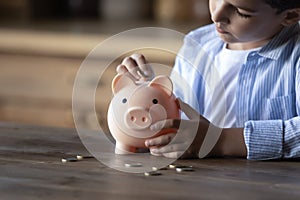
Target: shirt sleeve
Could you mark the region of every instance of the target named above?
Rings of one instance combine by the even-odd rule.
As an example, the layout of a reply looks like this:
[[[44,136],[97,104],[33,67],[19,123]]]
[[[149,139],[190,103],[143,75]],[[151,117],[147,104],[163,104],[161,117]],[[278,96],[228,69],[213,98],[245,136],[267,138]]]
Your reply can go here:
[[[297,69],[295,82],[296,104],[296,108],[298,116],[288,120],[275,120],[253,121],[249,121],[245,123],[244,134],[245,142],[247,147],[248,153],[247,158],[251,160],[285,159],[292,158],[300,158],[300,58],[297,64]]]
[[[204,108],[202,103],[203,101],[205,89],[204,88],[204,83],[201,72],[201,70],[197,67],[205,65],[201,63],[201,65],[195,61],[197,57],[201,57],[200,50],[196,50],[199,48],[199,44],[192,39],[188,34],[184,40],[184,44],[180,50],[175,60],[175,64],[173,68],[172,72],[170,76],[173,82],[173,87],[175,96],[183,101],[187,103],[201,114],[203,113]],[[200,61],[205,59],[199,59]]]

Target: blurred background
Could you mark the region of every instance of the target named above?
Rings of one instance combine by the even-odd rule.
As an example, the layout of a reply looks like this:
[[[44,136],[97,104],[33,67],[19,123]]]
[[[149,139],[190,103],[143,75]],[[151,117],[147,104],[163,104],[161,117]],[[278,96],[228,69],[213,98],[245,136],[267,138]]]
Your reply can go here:
[[[74,127],[72,112],[72,91],[76,73],[84,59],[93,48],[102,41],[123,31],[135,28],[149,26],[169,28],[186,34],[193,29],[211,23],[208,8],[208,0],[0,0],[0,6],[0,121],[22,123],[45,126],[66,127]],[[109,101],[111,97],[110,88],[111,80],[115,73],[114,69],[123,56],[121,56],[106,70],[104,78],[98,84],[97,92],[101,95],[96,96],[96,107],[98,119],[101,126],[106,127],[106,114]],[[158,53],[144,52],[150,62],[156,62],[172,66],[176,55],[165,53]],[[96,125],[91,123],[90,119],[95,112],[82,108],[80,121],[93,129]],[[110,54],[116,47],[112,46],[105,54],[97,58],[98,63],[112,58]],[[133,39],[155,42],[156,37],[150,33],[142,37]],[[125,39],[118,45],[130,45]],[[87,75],[87,83],[95,81]]]

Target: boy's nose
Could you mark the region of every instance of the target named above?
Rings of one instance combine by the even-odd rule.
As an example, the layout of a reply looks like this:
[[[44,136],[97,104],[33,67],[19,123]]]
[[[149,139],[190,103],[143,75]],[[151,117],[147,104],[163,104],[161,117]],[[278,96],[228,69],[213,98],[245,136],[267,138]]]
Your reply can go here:
[[[226,5],[223,0],[217,0],[216,2],[215,0],[215,5],[213,10],[212,11],[211,15],[212,17],[212,21],[216,23],[229,23],[229,19],[228,16],[229,12],[230,11],[226,10]]]

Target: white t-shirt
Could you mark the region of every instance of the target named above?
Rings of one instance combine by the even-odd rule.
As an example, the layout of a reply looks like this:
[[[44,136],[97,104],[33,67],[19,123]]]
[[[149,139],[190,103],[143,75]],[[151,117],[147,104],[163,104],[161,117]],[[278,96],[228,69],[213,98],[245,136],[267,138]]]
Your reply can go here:
[[[210,121],[215,124],[224,128],[229,128],[236,127],[236,91],[238,79],[238,75],[242,66],[245,62],[247,58],[248,53],[254,50],[233,50],[227,49],[225,44],[219,54],[216,55],[214,62],[214,66],[218,73],[218,77],[215,86],[214,91],[210,88],[209,92],[205,93],[205,104],[208,106],[205,106],[204,116]],[[220,116],[220,110],[224,110],[225,116]],[[212,98],[212,94],[217,95]]]

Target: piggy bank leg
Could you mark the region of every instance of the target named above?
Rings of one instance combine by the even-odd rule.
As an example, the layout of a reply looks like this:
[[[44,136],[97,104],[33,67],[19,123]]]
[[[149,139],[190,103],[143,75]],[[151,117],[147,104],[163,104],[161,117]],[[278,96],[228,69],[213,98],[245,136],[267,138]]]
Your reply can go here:
[[[115,150],[115,154],[131,154],[136,152],[137,148],[130,146],[129,146],[116,142]]]

